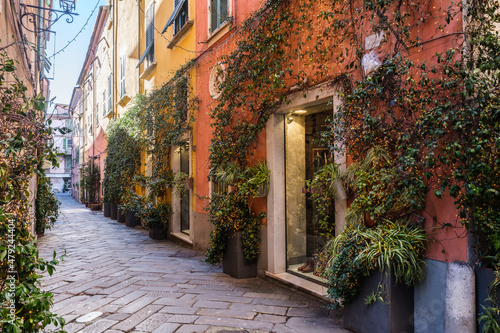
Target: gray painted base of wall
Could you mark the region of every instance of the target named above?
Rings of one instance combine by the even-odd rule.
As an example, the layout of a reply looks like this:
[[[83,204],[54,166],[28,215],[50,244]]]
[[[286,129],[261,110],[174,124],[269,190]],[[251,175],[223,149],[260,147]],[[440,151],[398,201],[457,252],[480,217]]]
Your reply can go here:
[[[445,307],[445,300],[446,282],[448,263],[429,259],[426,259],[426,265],[424,268],[425,279],[415,286],[415,316],[414,320],[416,333],[428,333],[433,332],[438,333],[443,332],[443,327]]]
[[[208,215],[204,213],[194,212],[192,214],[193,220],[191,224],[191,233],[193,245],[193,249],[201,252],[205,252],[209,247],[209,237],[210,233],[214,230],[214,226],[210,221]]]

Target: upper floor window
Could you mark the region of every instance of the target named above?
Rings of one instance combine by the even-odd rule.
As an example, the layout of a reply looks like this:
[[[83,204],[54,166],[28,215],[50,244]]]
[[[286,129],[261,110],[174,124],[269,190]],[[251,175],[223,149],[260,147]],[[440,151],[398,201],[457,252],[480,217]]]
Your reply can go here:
[[[103,94],[102,102],[103,112],[103,117],[107,116],[106,115],[106,103],[107,105],[106,100],[107,100],[106,89],[104,89]]]
[[[66,123],[66,127],[68,130],[72,130],[73,128],[73,123],[72,119],[67,119],[65,123]]]
[[[72,162],[71,157],[67,156],[69,157],[65,157],[65,168],[66,170],[70,170],[72,167]]]
[[[122,97],[124,96],[126,92],[125,85],[125,78],[126,68],[125,63],[126,65],[126,59],[124,55],[123,54],[120,60],[120,88],[121,86],[120,92],[120,96]]]
[[[97,102],[96,107],[96,126],[99,126],[99,105]]]
[[[145,62],[146,68],[154,62],[154,34],[155,30],[154,23],[154,0],[149,6],[145,14],[145,28],[146,32],[145,36],[146,40],[145,46],[145,50],[139,61],[139,66],[143,61],[147,61]]]
[[[111,112],[112,110],[112,74],[110,74],[108,78],[108,112]]]
[[[210,30],[212,33],[221,27],[223,23],[225,23],[228,19],[229,8],[229,4],[228,0],[210,0]]]

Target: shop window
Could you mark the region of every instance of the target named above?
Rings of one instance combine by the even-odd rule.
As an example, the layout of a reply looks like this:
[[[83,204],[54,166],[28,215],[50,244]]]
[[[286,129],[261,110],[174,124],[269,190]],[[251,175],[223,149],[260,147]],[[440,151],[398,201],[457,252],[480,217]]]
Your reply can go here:
[[[335,218],[334,205],[330,205],[330,209],[325,216],[311,198],[311,190],[307,186],[307,180],[313,179],[315,173],[326,164],[333,162],[333,157],[329,149],[320,145],[321,132],[327,130],[328,119],[332,114],[332,110],[301,115],[293,114],[286,115],[285,128],[286,218],[287,266],[288,271],[316,281],[325,282],[319,275],[318,268],[318,262],[321,258],[321,251],[327,242],[325,225],[318,222],[326,219],[327,226],[334,229],[335,225]]]
[[[221,27],[223,23],[224,23],[228,20],[229,8],[229,4],[228,0],[210,0],[210,30],[212,33]]]

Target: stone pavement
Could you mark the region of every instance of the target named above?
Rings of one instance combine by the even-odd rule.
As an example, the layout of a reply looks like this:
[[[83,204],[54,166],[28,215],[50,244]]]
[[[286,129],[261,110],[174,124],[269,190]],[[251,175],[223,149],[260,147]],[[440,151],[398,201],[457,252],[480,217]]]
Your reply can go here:
[[[169,241],[155,241],[150,239],[145,231],[137,228],[133,229],[89,210],[68,195],[62,194],[57,196],[62,203],[60,217],[55,227],[39,240],[40,255],[45,258],[51,258],[54,250],[59,256],[66,250],[67,258],[57,266],[52,277],[43,277],[42,288],[55,294],[53,311],[66,319],[65,331],[86,333],[95,332],[174,332],[178,333],[191,332],[225,333],[230,332],[347,332],[340,327],[341,322],[332,315],[317,299],[269,280],[259,278],[240,280],[234,279],[223,273],[220,266],[212,266],[204,262],[204,256],[196,252]]]

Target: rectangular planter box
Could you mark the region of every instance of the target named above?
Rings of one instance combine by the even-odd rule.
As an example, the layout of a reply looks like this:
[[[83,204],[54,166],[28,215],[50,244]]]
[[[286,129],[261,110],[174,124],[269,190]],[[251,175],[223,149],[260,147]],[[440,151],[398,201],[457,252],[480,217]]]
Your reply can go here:
[[[389,333],[414,332],[414,287],[407,287],[401,283],[395,284],[395,279],[392,275],[388,280],[387,293],[384,299],[384,303],[379,301],[370,305],[365,305],[365,298],[377,289],[378,283],[385,280],[380,271],[375,271],[361,282],[360,292],[357,299],[352,304],[344,306],[344,328],[359,333]]]
[[[225,250],[223,256],[223,272],[235,278],[239,279],[257,277],[257,261],[251,262],[244,258],[242,247],[242,243],[241,239],[242,233],[241,231],[235,232],[233,231],[229,233],[227,241]]]
[[[125,212],[121,212],[123,211],[119,208],[119,204],[118,206],[117,211],[117,221],[121,223],[125,223],[126,221],[126,216]]]
[[[154,226],[149,229],[149,237],[152,239],[157,240],[161,240],[166,239],[166,233],[165,228],[164,228],[160,226]]]
[[[116,220],[117,218],[117,210],[118,204],[116,203],[111,203],[111,210],[110,215],[111,219]]]
[[[104,211],[103,213],[104,217],[110,217],[111,215],[111,203],[105,202],[104,205]]]
[[[139,217],[137,217],[134,211],[127,210],[126,212],[126,216],[125,225],[128,227],[134,227],[138,225],[140,225],[140,221]]]
[[[489,288],[495,277],[494,270],[482,268],[475,265],[474,270],[476,278],[476,307],[477,319],[485,313],[483,306],[487,307],[491,306],[491,302],[485,300],[489,297],[490,288]],[[483,332],[483,322],[477,324],[477,332]],[[500,304],[500,290],[497,290],[496,297],[496,301]]]
[[[99,204],[90,204],[90,207],[92,211],[100,211],[101,209],[101,205]]]

